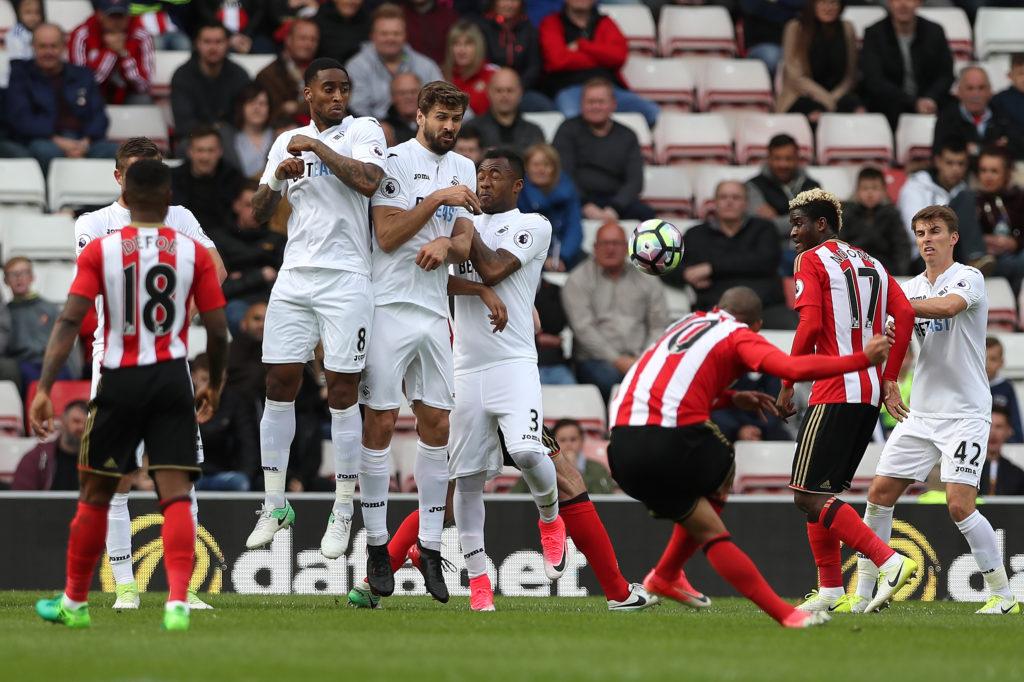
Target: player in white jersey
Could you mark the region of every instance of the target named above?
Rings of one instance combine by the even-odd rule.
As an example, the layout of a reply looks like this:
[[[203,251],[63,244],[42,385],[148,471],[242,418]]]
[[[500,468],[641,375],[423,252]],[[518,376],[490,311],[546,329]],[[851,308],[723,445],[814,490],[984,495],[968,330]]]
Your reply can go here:
[[[313,359],[317,341],[322,343],[335,464],[336,496],[320,548],[326,558],[337,558],[347,550],[351,526],[355,483],[358,475],[361,422],[356,391],[366,355],[373,311],[370,256],[369,201],[384,176],[386,144],[381,126],[375,119],[346,115],[352,84],[346,71],[336,60],[320,58],[310,63],[305,72],[304,97],[310,105],[312,124],[280,135],[271,148],[260,186],[253,198],[253,215],[261,223],[272,215],[285,192],[291,205],[284,259],[266,311],[262,358],[267,370],[266,405],[259,429],[266,498],[257,524],[245,543],[250,550],[271,543],[275,533],[293,523],[294,512],[284,496],[288,458],[296,427],[294,403],[300,387],[304,364]]]
[[[374,228],[373,274],[375,312],[359,399],[366,408],[360,476],[361,503],[367,535],[367,575],[374,592],[387,597],[395,590],[388,552],[387,501],[390,478],[390,446],[403,388],[417,418],[419,437],[414,475],[419,493],[419,546],[428,591],[444,603],[449,597],[441,572],[440,545],[448,483],[449,413],[454,406],[454,385],[447,291],[448,272],[443,264],[464,262],[468,257],[473,233],[471,216],[481,210],[475,192],[476,170],[470,159],[451,152],[468,104],[468,96],[449,83],[436,80],[421,88],[417,108],[417,137],[388,150],[387,173],[371,203]]]
[[[133,573],[131,527],[128,499],[131,486],[131,477],[124,477],[112,499],[108,516],[107,551],[115,583],[116,598],[113,609],[137,609],[140,601],[138,587]],[[76,259],[89,243],[121,229],[130,223],[130,213],[123,194],[108,207],[81,215],[75,222]],[[171,205],[163,221],[167,226],[195,240],[207,250],[214,263],[219,281],[224,282],[226,270],[213,242],[206,234],[192,213],[183,206]],[[114,177],[123,190],[125,173],[130,166],[140,159],[162,160],[160,149],[146,137],[134,137],[121,144],[115,155]],[[92,374],[91,397],[95,396],[100,376],[100,363],[104,354],[104,322],[102,296],[95,303],[97,322],[92,349]],[[194,589],[189,590],[189,603],[193,609],[213,608],[201,600]],[[194,526],[198,529],[198,505],[194,489],[190,492]],[[202,446],[197,432],[197,443],[202,462]],[[140,462],[144,447],[139,447]]]
[[[896,382],[886,381],[885,406],[899,422],[886,442],[868,496],[864,521],[885,543],[890,541],[894,503],[913,481],[923,481],[938,461],[950,515],[967,541],[992,594],[977,614],[1020,614],[1021,608],[1009,587],[994,529],[975,507],[980,472],[985,462],[991,419],[991,393],[985,368],[988,304],[983,275],[974,268],[953,261],[953,249],[959,238],[957,215],[946,206],[930,206],[919,211],[911,221],[919,252],[927,270],[902,286],[915,311],[915,332],[922,346],[916,365],[908,413]],[[872,611],[882,605],[871,599],[878,568],[862,557],[858,562],[858,589],[848,600],[851,612]]]

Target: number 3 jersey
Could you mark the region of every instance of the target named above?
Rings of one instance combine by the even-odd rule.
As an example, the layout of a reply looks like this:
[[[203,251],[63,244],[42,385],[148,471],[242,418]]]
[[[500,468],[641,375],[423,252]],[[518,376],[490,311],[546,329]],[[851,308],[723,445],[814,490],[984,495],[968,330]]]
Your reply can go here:
[[[953,293],[966,300],[967,308],[949,319],[915,319],[915,335],[921,344],[916,366],[922,370],[914,373],[910,402],[911,413],[920,417],[943,419],[977,418],[991,421],[991,392],[985,366],[988,303],[983,274],[975,268],[955,262],[938,277],[933,285],[923,273],[906,282],[902,289],[910,300],[944,297]]]
[[[199,312],[205,312],[225,305],[212,260],[207,251],[197,242],[166,227],[128,227],[88,244],[79,256],[76,275],[68,293],[91,299],[103,295],[105,351],[101,365],[108,369],[147,365],[186,357],[189,304],[193,297]]]
[[[457,375],[517,360],[537,362],[533,316],[533,305],[552,233],[551,225],[545,217],[535,213],[521,213],[517,208],[507,212],[473,217],[474,225],[484,244],[494,251],[505,250],[520,260],[521,267],[492,288],[505,304],[509,322],[503,331],[495,333],[489,319],[490,311],[478,296],[462,295],[455,297],[454,367]],[[482,280],[469,261],[451,266],[453,276],[477,282]]]

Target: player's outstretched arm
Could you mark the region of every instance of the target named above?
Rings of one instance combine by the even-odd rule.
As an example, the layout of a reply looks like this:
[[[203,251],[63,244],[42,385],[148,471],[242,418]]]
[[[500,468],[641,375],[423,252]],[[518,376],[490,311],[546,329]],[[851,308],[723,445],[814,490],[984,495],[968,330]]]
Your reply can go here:
[[[513,254],[505,249],[491,250],[483,241],[479,234],[474,231],[469,256],[474,268],[480,276],[485,285],[494,286],[521,268],[521,261]]]
[[[482,302],[487,306],[490,312],[489,318],[493,328],[492,333],[501,332],[506,327],[508,320],[507,310],[503,301],[489,286],[450,275],[448,279],[447,293],[452,296],[459,295],[475,295],[480,297]]]
[[[377,165],[356,160],[339,154],[321,141],[302,135],[296,135],[291,138],[287,148],[288,152],[297,156],[306,151],[310,151],[317,155],[341,182],[365,196],[370,197],[375,193],[384,176],[384,169]]]
[[[49,392],[72,350],[84,317],[92,307],[92,301],[82,296],[70,294],[64,308],[56,321],[45,352],[36,394],[30,409],[29,419],[32,430],[42,439],[54,434],[53,409],[49,396]]]
[[[840,375],[883,363],[888,356],[893,340],[885,335],[876,335],[865,346],[864,350],[850,355],[837,357],[814,355],[788,356],[756,333],[746,330],[737,341],[736,348],[742,362],[751,370],[770,374],[792,381],[805,381]]]

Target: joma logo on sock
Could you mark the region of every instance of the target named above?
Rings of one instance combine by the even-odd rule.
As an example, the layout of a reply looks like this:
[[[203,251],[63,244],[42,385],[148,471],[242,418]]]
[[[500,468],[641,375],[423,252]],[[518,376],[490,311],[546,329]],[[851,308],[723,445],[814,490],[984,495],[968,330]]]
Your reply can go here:
[[[377,508],[384,507],[386,504],[385,500],[380,502],[362,502],[361,505],[364,508]]]
[[[442,512],[446,510],[446,506],[442,505],[443,506],[435,506],[428,509],[428,513]]]
[[[131,553],[127,555],[121,556],[110,557],[110,562],[116,562],[130,560],[132,557]]]
[[[484,552],[484,548],[479,548],[469,553],[465,554],[464,553],[464,558],[467,559],[477,554]]]

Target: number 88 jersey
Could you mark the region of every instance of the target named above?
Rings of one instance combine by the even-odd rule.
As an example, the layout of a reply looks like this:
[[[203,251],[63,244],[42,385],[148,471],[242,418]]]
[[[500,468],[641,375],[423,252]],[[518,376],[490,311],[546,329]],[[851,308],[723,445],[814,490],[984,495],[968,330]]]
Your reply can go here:
[[[97,295],[103,295],[105,351],[101,365],[108,369],[147,365],[187,357],[187,332],[190,300],[194,299],[200,312],[205,312],[225,305],[212,260],[206,250],[194,240],[166,227],[143,227],[129,226],[87,245],[79,257],[76,276],[68,293],[94,300]]]

